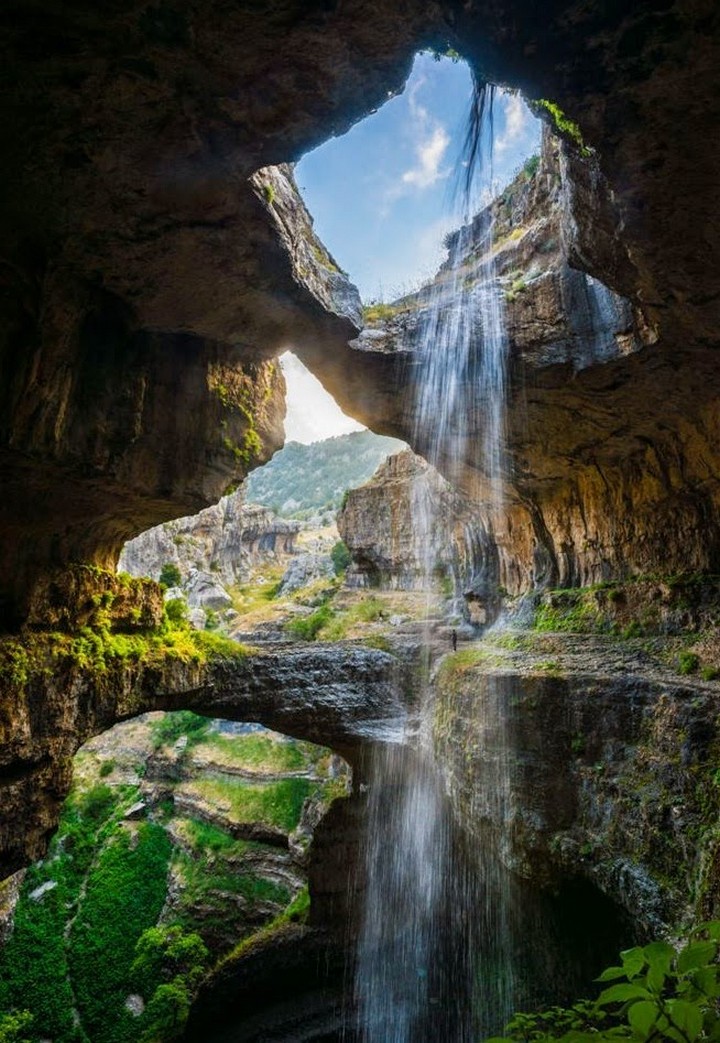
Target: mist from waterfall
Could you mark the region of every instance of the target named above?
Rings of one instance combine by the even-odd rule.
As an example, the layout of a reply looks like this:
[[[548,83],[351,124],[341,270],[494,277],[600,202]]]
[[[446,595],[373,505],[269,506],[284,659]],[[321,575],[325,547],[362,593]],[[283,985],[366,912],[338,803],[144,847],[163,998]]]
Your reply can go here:
[[[365,846],[365,891],[355,979],[358,1036],[365,1043],[475,1043],[480,1035],[500,1030],[514,1004],[508,881],[492,836],[470,854],[464,848],[433,752],[433,699],[430,683],[417,696],[417,714],[408,722],[403,743],[377,748],[365,770],[369,781],[367,840]],[[449,258],[430,292],[418,350],[415,413],[418,442],[429,447],[425,456],[452,481],[470,461],[482,476],[489,508],[501,510],[507,342],[502,297],[493,258],[492,177],[493,88],[476,95],[468,159],[471,166],[458,218],[460,230],[449,237]],[[490,684],[487,701],[477,711],[488,715],[487,732],[493,731],[495,754],[487,764],[487,808],[473,809],[496,822],[509,819],[510,776],[506,742],[497,732],[505,718],[496,704],[506,693]],[[432,498],[419,492],[413,499],[414,524],[427,538],[427,585],[430,589],[435,556],[429,537],[436,529]],[[474,163],[478,151],[483,163]]]

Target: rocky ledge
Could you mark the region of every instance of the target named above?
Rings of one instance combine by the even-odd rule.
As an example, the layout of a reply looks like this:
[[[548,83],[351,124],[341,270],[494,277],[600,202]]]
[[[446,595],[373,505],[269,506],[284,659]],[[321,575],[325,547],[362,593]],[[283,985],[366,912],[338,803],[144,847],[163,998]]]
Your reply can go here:
[[[719,908],[720,797],[716,777],[720,725],[717,682],[680,674],[648,649],[648,640],[508,630],[446,658],[436,674],[435,742],[463,828],[481,843],[496,842],[503,863],[518,877],[552,890],[571,880],[585,879],[614,901],[646,937],[667,930],[668,926],[716,916]]]

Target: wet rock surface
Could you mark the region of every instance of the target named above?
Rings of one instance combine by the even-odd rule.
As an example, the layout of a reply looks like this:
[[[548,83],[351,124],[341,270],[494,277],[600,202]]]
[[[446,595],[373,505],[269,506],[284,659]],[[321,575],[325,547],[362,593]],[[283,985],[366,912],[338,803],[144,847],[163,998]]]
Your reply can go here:
[[[716,682],[679,675],[638,641],[565,634],[508,634],[505,640],[470,647],[457,655],[466,657],[453,667],[451,656],[438,672],[435,729],[437,747],[463,827],[481,843],[483,835],[501,837],[502,858],[513,873],[551,888],[564,879],[584,878],[614,900],[646,935],[657,934],[671,924],[717,914],[716,864],[718,797],[714,778],[717,746],[720,736]]]

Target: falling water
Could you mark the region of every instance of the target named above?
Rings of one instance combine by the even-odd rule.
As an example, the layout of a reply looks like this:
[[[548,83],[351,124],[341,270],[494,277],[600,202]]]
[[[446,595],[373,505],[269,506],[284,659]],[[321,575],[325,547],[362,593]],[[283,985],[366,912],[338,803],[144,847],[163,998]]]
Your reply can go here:
[[[479,126],[473,129],[469,163],[473,162],[473,152],[481,148],[482,164],[467,178],[458,213],[459,231],[449,238],[449,259],[432,287],[419,338],[415,424],[418,441],[427,447],[427,458],[452,480],[459,478],[463,464],[469,462],[485,477],[491,507],[502,506],[501,471],[504,428],[507,339],[502,293],[499,286],[493,249],[494,213],[489,205],[494,191],[492,158],[494,89],[488,86],[473,111]]]
[[[369,790],[364,912],[358,948],[355,993],[360,1038],[366,1043],[475,1043],[480,1034],[499,1029],[511,1008],[514,987],[510,968],[507,882],[492,838],[469,858],[457,831],[432,750],[432,695],[429,688],[418,696],[419,710],[399,744],[377,748],[368,767]],[[428,446],[426,456],[452,480],[470,460],[485,480],[487,507],[500,509],[507,342],[501,295],[493,258],[492,181],[492,89],[476,94],[469,159],[474,172],[474,151],[483,148],[479,177],[468,176],[459,232],[451,237],[448,261],[430,292],[418,353],[419,380],[415,412],[419,443]],[[488,763],[488,808],[475,810],[500,823],[509,816],[509,771],[505,744],[497,737],[499,692],[491,684],[486,711],[495,722],[495,755]],[[427,534],[436,531],[429,497],[416,496],[414,524]],[[486,208],[471,221],[471,213],[482,203]],[[434,556],[428,555],[428,586]]]

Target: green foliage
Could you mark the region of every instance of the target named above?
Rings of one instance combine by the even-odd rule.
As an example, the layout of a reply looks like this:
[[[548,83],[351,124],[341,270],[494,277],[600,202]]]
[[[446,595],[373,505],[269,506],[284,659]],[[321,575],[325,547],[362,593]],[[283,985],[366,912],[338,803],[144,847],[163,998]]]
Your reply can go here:
[[[28,1033],[31,1029],[34,1019],[32,1014],[27,1010],[0,1014],[0,1043],[31,1043]]]
[[[368,324],[377,324],[389,321],[394,318],[403,311],[402,307],[395,303],[387,303],[380,301],[372,301],[363,306],[362,312],[364,321]]]
[[[129,787],[117,787],[112,790],[107,785],[97,785],[87,792],[73,791],[63,810],[57,834],[52,842],[48,858],[28,870],[15,912],[13,934],[0,954],[0,1010],[30,1009],[34,1016],[34,1037],[51,1038],[57,1043],[89,1043],[88,1038],[75,1027],[72,1016],[75,1001],[71,990],[66,937],[66,924],[76,907],[82,884],[92,864],[97,845],[102,845],[114,828],[124,806],[136,797],[137,791]],[[31,894],[47,882],[55,885],[39,897],[31,898]],[[92,1043],[104,1043],[104,1037],[93,1037]]]
[[[209,951],[197,933],[187,933],[179,926],[158,925],[150,927],[140,936],[135,947],[135,956],[131,968],[131,974],[138,991],[148,994],[148,983],[166,981],[179,977],[191,987],[198,985],[204,974],[209,960]]]
[[[531,179],[536,173],[539,167],[540,161],[540,157],[537,153],[529,157],[525,162],[522,169],[522,172],[526,179]]]
[[[678,654],[677,661],[678,673],[685,675],[697,672],[700,662],[699,656],[695,653],[688,651],[682,651]]]
[[[286,630],[294,636],[303,640],[312,641],[316,639],[322,629],[329,624],[333,616],[332,606],[327,602],[308,615],[294,620],[286,624]]]
[[[297,827],[304,802],[317,788],[317,783],[307,778],[287,778],[260,785],[251,785],[241,779],[234,780],[209,777],[198,780],[194,785],[207,801],[229,805],[231,817],[238,822],[266,822],[289,833]]]
[[[247,501],[271,507],[284,516],[304,516],[324,510],[337,511],[347,488],[361,485],[368,480],[386,457],[401,450],[404,446],[399,440],[377,435],[368,430],[339,436],[309,445],[289,441],[266,465],[251,472],[246,481]]]
[[[272,206],[275,198],[275,190],[274,186],[270,183],[263,184],[263,193],[265,200],[269,206]]]
[[[577,588],[549,592],[549,599],[538,606],[533,625],[537,631],[546,631],[590,633],[609,629],[610,623],[605,620],[592,589]]]
[[[188,609],[187,604],[184,598],[171,598],[165,604],[165,613],[167,618],[171,623],[180,624],[186,622],[188,614]]]
[[[159,578],[160,583],[169,588],[180,586],[182,582],[182,576],[179,568],[175,563],[167,562],[161,567]]]
[[[154,721],[151,726],[153,747],[157,750],[163,746],[173,746],[182,735],[186,736],[188,741],[188,747],[196,745],[207,737],[210,727],[210,722],[207,718],[189,711],[176,711],[163,714],[162,718]]]
[[[191,998],[185,983],[179,978],[169,983],[161,985],[157,988],[146,1008],[144,1020],[147,1026],[140,1039],[140,1043],[168,1043],[182,1038],[184,1026],[189,1013]]]
[[[78,808],[82,816],[90,822],[96,824],[107,818],[117,802],[117,795],[113,789],[106,784],[99,784],[78,796]]]
[[[352,561],[351,554],[344,541],[340,540],[332,546],[331,555],[334,569],[336,576],[345,571]]]
[[[99,774],[102,779],[110,775],[114,771],[115,765],[115,760],[106,760],[100,765]]]
[[[69,966],[82,1023],[93,1043],[133,1043],[136,1038],[134,1019],[124,1007],[125,999],[130,991],[136,943],[145,930],[155,923],[165,901],[167,872],[171,847],[169,837],[158,824],[143,822],[132,833],[126,829],[116,832],[100,853],[87,878],[87,889],[70,934]]]
[[[583,154],[588,154],[590,150],[585,147],[579,126],[567,117],[557,104],[547,99],[542,99],[533,103],[534,108],[545,111],[551,118],[555,130],[558,135],[570,141],[581,150]]]
[[[532,1041],[561,1040],[565,1043],[598,1043],[619,1039],[631,1039],[639,1043],[669,1039],[677,1043],[690,1043],[720,1039],[720,967],[717,962],[720,922],[714,921],[697,927],[679,951],[662,940],[627,950],[621,954],[621,963],[604,971],[597,980],[607,985],[595,1002],[584,1000],[567,1009],[557,1007],[535,1014],[517,1014],[506,1027],[504,1041]],[[501,1043],[499,1037],[487,1043]]]
[[[321,749],[310,744],[293,740],[279,740],[262,733],[226,736],[218,733],[213,733],[204,737],[205,742],[220,754],[222,762],[249,769],[262,769],[269,773],[278,773],[301,770],[314,761],[321,754]]]

